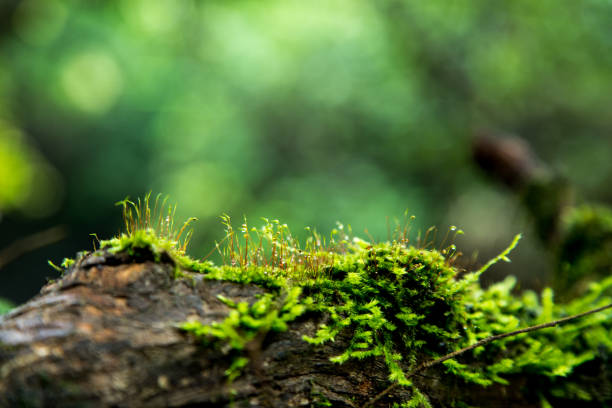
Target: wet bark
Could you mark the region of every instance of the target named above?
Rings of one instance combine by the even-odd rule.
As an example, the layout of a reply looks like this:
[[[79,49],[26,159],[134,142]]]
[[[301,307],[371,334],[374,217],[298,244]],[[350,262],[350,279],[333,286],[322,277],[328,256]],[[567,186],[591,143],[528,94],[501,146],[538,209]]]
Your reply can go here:
[[[338,365],[329,361],[329,356],[338,355],[346,348],[350,333],[324,346],[311,346],[300,338],[305,334],[313,335],[324,316],[308,314],[293,322],[288,332],[272,333],[253,341],[247,352],[250,362],[242,375],[229,384],[225,374],[235,355],[222,347],[206,347],[176,327],[180,322],[196,319],[206,324],[224,319],[230,310],[215,297],[220,294],[233,300],[253,302],[263,291],[260,287],[203,279],[202,275],[186,273],[188,278],[174,279],[175,268],[170,259],[154,262],[146,254],[139,257],[106,254],[102,256],[86,256],[60,279],[43,287],[39,295],[0,319],[0,406],[63,407],[90,407],[107,406],[130,407],[190,406],[221,407],[359,407],[389,385],[387,368],[381,359],[367,359]],[[415,378],[415,382],[435,406],[450,406],[455,401],[481,406],[541,406],[533,383],[524,376],[516,376],[508,386],[495,385],[486,388],[465,384],[436,367]],[[406,400],[410,395],[408,390],[397,389],[374,405],[387,408],[395,401]],[[607,370],[603,365],[591,373],[589,379]]]

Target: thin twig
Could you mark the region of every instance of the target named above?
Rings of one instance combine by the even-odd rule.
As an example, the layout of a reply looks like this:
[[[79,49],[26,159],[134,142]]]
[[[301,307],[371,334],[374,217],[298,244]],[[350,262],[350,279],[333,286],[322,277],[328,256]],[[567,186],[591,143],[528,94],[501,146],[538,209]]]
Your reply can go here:
[[[505,333],[494,335],[481,340],[471,345],[445,355],[439,358],[422,363],[405,376],[409,379],[422,371],[476,348],[501,339],[512,336],[555,326],[592,314],[611,308],[612,308],[612,303],[581,313],[556,320],[549,322],[528,327]],[[398,383],[394,383],[368,401],[362,408],[366,408],[371,406],[398,386]]]
[[[25,254],[45,246],[61,240],[67,235],[65,226],[56,226],[51,228],[35,233],[17,240],[12,243],[0,251],[0,269]]]

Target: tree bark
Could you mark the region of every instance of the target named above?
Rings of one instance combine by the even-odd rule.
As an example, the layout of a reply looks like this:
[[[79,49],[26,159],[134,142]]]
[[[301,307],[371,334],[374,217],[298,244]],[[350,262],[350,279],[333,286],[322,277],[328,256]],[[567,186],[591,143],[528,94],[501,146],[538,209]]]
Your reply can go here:
[[[253,302],[265,290],[256,286],[203,279],[203,275],[186,273],[187,277],[175,279],[175,267],[170,258],[155,262],[147,256],[134,257],[105,253],[84,257],[60,279],[45,286],[35,298],[0,318],[0,406],[123,407],[195,406],[218,407],[360,407],[389,385],[387,368],[382,360],[373,358],[337,364],[330,362],[329,357],[340,354],[347,346],[350,332],[323,346],[312,346],[301,339],[303,335],[314,335],[324,316],[309,313],[292,322],[289,331],[278,333],[271,332],[253,341],[246,351],[249,363],[242,375],[229,384],[225,372],[233,360],[232,352],[222,347],[205,346],[176,327],[181,322],[195,319],[205,324],[224,320],[230,309],[216,297],[220,294],[235,301]],[[420,390],[427,395],[433,406],[448,406],[458,401],[483,407],[518,406],[523,407],[540,406],[539,400],[524,376],[511,377],[509,386],[494,385],[487,388],[466,384],[444,373],[443,367],[434,367],[413,379]],[[376,407],[387,407],[410,398],[410,390],[398,387],[375,403]],[[606,365],[591,372],[586,380],[606,372]]]

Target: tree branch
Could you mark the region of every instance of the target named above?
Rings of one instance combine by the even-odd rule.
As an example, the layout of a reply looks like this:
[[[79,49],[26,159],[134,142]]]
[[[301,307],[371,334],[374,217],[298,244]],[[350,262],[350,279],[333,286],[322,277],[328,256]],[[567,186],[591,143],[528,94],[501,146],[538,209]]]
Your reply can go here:
[[[66,236],[66,228],[60,225],[29,235],[15,241],[0,251],[0,269],[27,253],[37,249],[61,240]]]

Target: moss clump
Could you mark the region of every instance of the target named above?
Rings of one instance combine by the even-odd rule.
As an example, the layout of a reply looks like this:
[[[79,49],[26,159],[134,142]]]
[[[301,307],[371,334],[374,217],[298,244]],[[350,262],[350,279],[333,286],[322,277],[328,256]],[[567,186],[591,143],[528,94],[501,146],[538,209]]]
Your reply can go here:
[[[461,336],[465,336],[464,329],[467,319],[464,303],[467,288],[457,277],[457,270],[451,267],[439,252],[402,246],[398,243],[381,243],[362,248],[357,245],[354,249],[335,261],[330,271],[332,278],[304,283],[305,292],[313,298],[312,308],[329,316],[329,322],[320,328],[315,336],[303,338],[313,344],[319,344],[332,340],[343,330],[352,330],[354,334],[349,346],[342,354],[332,357],[332,361],[342,363],[352,358],[382,357],[389,368],[390,379],[404,385],[411,385],[398,361],[405,361],[408,365],[416,363],[420,354],[433,355],[448,352]]]
[[[551,379],[568,376],[578,366],[597,357],[601,347],[609,348],[612,344],[608,338],[612,331],[612,325],[608,322],[610,313],[599,313],[568,323],[556,328],[529,333],[503,339],[474,350],[473,357],[476,364],[472,369],[478,369],[483,376],[482,385],[488,385],[492,381],[504,384],[508,383],[501,375],[524,373],[531,373]],[[466,345],[488,336],[551,321],[563,317],[577,314],[589,309],[611,303],[612,299],[608,294],[612,286],[612,277],[598,283],[593,283],[584,297],[565,304],[555,304],[552,289],[545,289],[539,297],[533,291],[526,291],[519,295],[512,294],[517,280],[513,277],[509,277],[485,290],[475,286],[467,295],[471,302],[466,303],[470,325],[478,330],[472,330],[469,337],[461,341]],[[454,367],[455,363],[446,363],[447,367]]]
[[[13,303],[5,299],[1,298],[0,299],[0,315],[8,313],[9,311],[15,307]]]
[[[480,287],[477,278],[490,264],[476,273],[459,276],[457,270],[448,263],[442,254],[434,250],[424,250],[394,242],[378,244],[364,248],[357,247],[334,262],[330,279],[303,284],[304,291],[313,298],[310,308],[329,315],[329,322],[321,326],[316,336],[305,340],[316,345],[334,339],[342,330],[353,333],[349,346],[341,355],[331,357],[332,361],[341,363],[353,358],[360,359],[370,357],[383,358],[387,365],[390,381],[411,387],[410,375],[420,363],[460,349],[490,336],[572,315],[612,301],[607,294],[612,286],[612,277],[592,286],[585,297],[564,305],[554,305],[551,289],[546,289],[540,297],[530,290],[518,295],[512,293],[517,279],[510,277],[486,289]],[[560,388],[556,378],[568,376],[577,367],[597,357],[598,350],[611,347],[612,325],[608,323],[609,314],[603,313],[554,329],[511,337],[477,348],[466,356],[444,362],[446,372],[466,382],[487,386],[493,383],[508,384],[507,375],[528,373],[555,390],[555,397],[575,398],[577,394],[566,389],[564,382]],[[423,401],[420,392],[413,387],[414,401]],[[495,259],[508,259],[507,250]]]
[[[260,285],[268,291],[253,304],[239,303],[219,297],[231,310],[226,320],[206,325],[196,322],[181,323],[180,328],[191,333],[209,347],[229,348],[234,361],[226,373],[229,380],[235,379],[249,363],[244,352],[250,342],[259,341],[271,331],[284,331],[292,321],[305,312],[318,313],[325,318],[314,336],[302,338],[315,347],[333,340],[342,333],[351,337],[343,353],[330,357],[333,362],[341,364],[351,359],[378,358],[385,362],[391,383],[411,388],[413,397],[399,406],[428,406],[427,396],[415,387],[411,379],[422,363],[461,349],[494,335],[572,315],[611,302],[612,277],[590,285],[585,295],[570,303],[554,304],[552,290],[546,288],[541,295],[527,291],[519,295],[513,293],[516,281],[511,277],[484,290],[477,279],[489,267],[500,260],[509,261],[508,254],[518,244],[518,235],[507,249],[476,272],[463,274],[453,266],[454,251],[419,248],[411,245],[402,231],[392,242],[370,243],[350,238],[341,225],[326,240],[314,231],[302,248],[285,225],[267,219],[261,229],[249,228],[245,220],[238,233],[232,228],[229,218],[225,216],[226,238],[216,246],[226,265],[216,266],[207,261],[196,261],[185,255],[186,241],[179,240],[185,227],[176,233],[171,231],[169,217],[163,221],[162,231],[138,220],[140,216],[150,220],[147,197],[144,206],[122,201],[126,223],[127,231],[118,237],[101,243],[102,248],[109,251],[134,253],[145,248],[160,258],[165,254],[174,260],[179,277],[183,269],[203,273],[205,278]],[[600,313],[566,324],[560,328],[517,335],[484,345],[443,363],[447,374],[463,382],[486,386],[494,383],[507,384],[510,375],[519,374],[538,385],[536,400],[545,401],[559,399],[578,400],[604,398],[572,381],[572,374],[600,354],[612,350],[612,324],[608,323],[609,313]]]
[[[584,290],[585,282],[610,275],[612,271],[612,211],[606,207],[583,206],[572,209],[563,219],[563,239],[558,249],[558,255],[557,278],[554,286],[559,290],[571,294],[579,294]]]
[[[206,272],[211,265],[210,263],[197,261],[186,255],[186,249],[190,241],[192,233],[191,224],[196,218],[190,218],[184,222],[180,228],[175,226],[175,219],[176,205],[167,204],[167,197],[162,198],[159,193],[152,202],[150,192],[141,201],[140,197],[135,203],[127,198],[115,204],[121,206],[124,225],[124,232],[108,240],[100,240],[100,250],[107,250],[112,253],[120,253],[124,252],[131,256],[135,256],[144,252],[153,254],[154,258],[158,263],[165,255],[173,260],[176,266],[176,275],[181,276],[181,270],[189,270],[199,272]]]
[[[205,345],[220,347],[228,344],[231,351],[235,354],[233,362],[230,367],[225,373],[231,383],[248,363],[248,358],[244,355],[245,347],[257,337],[261,340],[270,331],[286,331],[289,323],[305,312],[307,304],[300,300],[301,289],[297,286],[285,291],[284,296],[275,296],[269,293],[265,294],[257,301],[251,305],[246,302],[237,303],[220,295],[216,297],[232,309],[224,322],[216,322],[210,325],[205,325],[196,321],[186,322],[178,326],[183,330],[188,332],[201,339]]]

